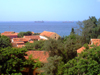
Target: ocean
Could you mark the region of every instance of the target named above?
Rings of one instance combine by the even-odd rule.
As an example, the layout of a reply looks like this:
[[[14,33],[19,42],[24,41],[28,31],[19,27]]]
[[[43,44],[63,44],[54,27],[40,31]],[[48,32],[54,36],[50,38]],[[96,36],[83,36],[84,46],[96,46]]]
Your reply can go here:
[[[78,24],[77,26],[77,22],[73,21],[75,22],[60,22],[62,21],[56,22],[52,22],[54,21],[50,22],[49,21],[47,22],[43,21],[45,22],[36,22],[32,21],[34,22],[0,22],[0,33],[3,33],[5,31],[10,31],[21,32],[32,31],[36,33],[40,33],[44,31],[48,31],[55,32],[58,34],[63,37],[64,36],[68,36],[70,33],[72,28],[77,28]]]

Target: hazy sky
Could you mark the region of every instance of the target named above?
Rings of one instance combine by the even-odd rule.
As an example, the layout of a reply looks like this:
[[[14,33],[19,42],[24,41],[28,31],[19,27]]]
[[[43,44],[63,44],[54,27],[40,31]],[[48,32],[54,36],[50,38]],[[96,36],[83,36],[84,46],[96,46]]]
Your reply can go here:
[[[42,21],[42,20],[45,21],[79,21],[77,20],[81,21],[89,18],[89,16],[95,16],[97,19],[100,18],[100,0],[0,0],[0,21],[39,21],[37,20]]]

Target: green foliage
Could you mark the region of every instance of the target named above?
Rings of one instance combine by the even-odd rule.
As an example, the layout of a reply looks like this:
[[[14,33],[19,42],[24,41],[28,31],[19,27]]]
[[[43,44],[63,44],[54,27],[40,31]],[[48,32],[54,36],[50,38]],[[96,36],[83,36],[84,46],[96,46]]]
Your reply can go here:
[[[25,57],[25,52],[28,50],[21,48],[17,49],[19,48],[1,48],[0,51],[0,74],[5,74],[18,73],[22,70],[23,66],[23,62],[25,62],[25,58],[24,55]]]
[[[94,17],[89,17],[89,19],[87,20],[82,21],[84,22],[78,22],[79,26],[78,32],[81,32],[78,34],[82,36],[82,40],[84,41],[82,41],[84,44],[89,42],[91,38],[96,38],[100,35],[99,31],[100,33],[100,24],[99,20],[98,20]]]
[[[64,73],[66,74],[64,75],[68,74],[66,75],[85,75],[83,74],[88,75],[95,75],[100,74],[100,68],[99,70],[100,66],[99,62],[100,64],[100,58],[99,60],[100,56],[100,47],[96,47],[91,49],[86,50],[80,54],[79,55],[79,56],[71,60],[65,64],[65,68],[66,68]]]
[[[32,35],[40,35],[40,33],[35,33]]]
[[[34,43],[26,43],[25,46],[26,44],[25,48],[29,50],[43,50],[44,42],[46,41],[41,40],[39,41],[34,41]]]
[[[20,32],[18,33],[18,37],[24,37],[22,36],[32,35],[32,32],[30,31],[26,31],[28,32]]]
[[[34,44],[32,43],[26,43],[25,46],[26,49],[29,50],[33,50],[34,46]]]
[[[84,47],[87,49],[89,49],[88,43],[84,44]]]
[[[100,39],[100,35],[99,34],[97,38]]]
[[[71,37],[67,37],[67,38],[64,42],[63,44],[62,40],[55,40],[51,39],[45,42],[44,44],[44,48],[46,51],[50,51],[49,54],[49,55],[53,57],[53,56],[58,55],[56,56],[61,56],[62,57],[62,61],[65,63],[71,59],[77,56],[77,51],[76,51],[80,46],[81,48],[81,44],[78,38],[78,40],[75,38],[77,37],[73,38],[74,36],[69,36]]]
[[[33,71],[33,69],[37,68],[35,67],[40,67],[41,65],[41,63],[36,59],[32,59],[32,57],[30,54],[29,59],[26,60],[25,58],[26,54],[25,52],[28,50],[24,48],[13,48],[7,47],[9,48],[1,48],[0,51],[0,74],[6,74],[17,75],[19,75],[17,74],[22,75],[21,72],[23,69],[24,71],[24,67],[28,67],[29,69],[29,73],[27,74],[32,75]],[[38,62],[35,62],[36,61]]]
[[[29,72],[28,73],[29,75],[33,75],[33,70],[38,67],[38,69],[41,65],[41,62],[38,61],[38,59],[32,59],[32,55],[31,54],[28,58],[30,59],[27,59],[24,63],[23,61],[24,67],[29,68]],[[38,62],[35,62],[36,61]]]
[[[62,71],[63,67],[62,69],[63,65],[62,67],[63,62],[61,60],[63,59],[59,56],[55,55],[54,57],[49,57],[48,59],[48,63],[45,63],[43,67],[40,69],[45,71],[44,72],[43,74],[46,75],[62,75],[64,73]]]
[[[32,32],[30,31],[28,31],[24,34],[27,35],[32,35]]]
[[[70,35],[73,34],[75,34],[74,28],[72,28]]]
[[[4,48],[7,47],[11,47],[10,38],[9,38],[6,36],[0,36],[0,47]]]
[[[44,43],[44,50],[46,51],[50,51],[49,54],[49,55],[53,57],[53,56],[57,55],[58,56],[64,57],[64,59],[66,59],[66,53],[65,55],[66,51],[64,48],[64,44],[59,40],[57,41],[55,40],[51,39],[47,41]],[[65,60],[65,61],[66,61],[67,60]]]
[[[13,73],[10,75],[23,75],[20,73]]]

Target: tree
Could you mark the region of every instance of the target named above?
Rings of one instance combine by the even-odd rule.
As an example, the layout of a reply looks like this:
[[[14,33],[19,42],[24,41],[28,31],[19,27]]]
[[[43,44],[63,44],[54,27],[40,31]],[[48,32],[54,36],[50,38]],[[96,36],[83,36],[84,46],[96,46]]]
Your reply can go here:
[[[100,25],[99,20],[98,20],[94,17],[89,17],[89,19],[87,20],[82,21],[84,22],[78,22],[79,26],[78,32],[81,32],[78,34],[82,36],[82,41],[83,39],[84,44],[89,42],[91,38],[97,38],[98,36],[99,35],[100,35],[99,31],[100,33]]]
[[[63,67],[62,69],[63,65],[62,67],[63,63],[61,60],[62,60],[62,57],[56,55],[53,57],[49,57],[48,59],[48,63],[45,63],[43,67],[41,68],[40,69],[40,70],[44,70],[44,73],[42,74],[47,75],[62,75],[64,73],[62,71]]]
[[[72,28],[70,35],[73,34],[75,34],[74,28]]]
[[[36,62],[38,63],[34,62],[35,59],[32,59],[30,55],[29,58],[30,59],[25,59],[25,55],[26,57],[27,55],[25,52],[28,50],[24,48],[13,48],[7,47],[9,48],[0,48],[0,74],[9,74],[13,75],[16,74],[14,75],[18,74],[16,75],[20,74],[21,75],[21,71],[23,71],[25,67],[28,67],[29,69],[29,75],[31,75],[33,72],[34,68],[38,67],[39,65],[40,67],[40,62]]]
[[[100,74],[100,68],[99,70],[100,66],[99,62],[100,64],[100,58],[99,60],[100,56],[100,47],[95,47],[95,48],[83,50],[85,51],[80,54],[79,55],[79,56],[71,60],[66,63],[64,68],[66,68],[64,73],[66,74],[64,75],[68,74],[66,75],[84,75],[82,74],[89,75],[96,75]]]
[[[41,40],[39,41],[34,41],[34,43],[27,43],[25,44],[25,48],[29,50],[43,50],[44,42],[46,41]]]
[[[32,35],[40,35],[40,33],[35,33]]]
[[[18,37],[23,37],[25,34],[25,32],[19,32],[18,35]]]
[[[18,37],[22,37],[28,35],[32,35],[32,32],[30,31],[26,31],[28,32],[20,32],[18,33]]]
[[[7,47],[11,47],[10,38],[9,38],[6,36],[0,36],[0,47],[4,48]]]
[[[41,65],[41,62],[37,59],[33,59],[31,54],[25,62],[23,62],[25,68],[29,68],[29,70],[28,75],[33,75],[33,70],[38,67],[39,69]],[[33,62],[36,61],[38,62]]]
[[[61,56],[62,57],[62,61],[65,63],[69,61],[71,59],[77,56],[77,51],[76,50],[80,47],[81,47],[80,41],[75,39],[67,38],[67,39],[63,44],[62,40],[55,40],[51,39],[49,40],[44,43],[44,49],[45,51],[49,51],[49,55],[53,57],[53,56],[58,55],[56,56]]]
[[[21,48],[17,49],[19,48],[1,48],[0,51],[0,74],[7,74],[16,73],[20,73],[20,72],[23,68],[23,62],[25,62],[25,58],[24,55],[25,57],[25,52],[28,50]]]
[[[32,32],[31,31],[27,31],[25,35],[32,35]]]
[[[64,57],[64,60],[66,57],[66,53],[65,55],[66,51],[64,48],[64,44],[59,40],[58,41],[53,39],[49,39],[51,40],[45,41],[44,46],[44,48],[42,48],[46,51],[49,51],[49,55],[53,57],[53,56],[57,55],[58,56]],[[65,61],[66,61],[67,60],[65,60]]]

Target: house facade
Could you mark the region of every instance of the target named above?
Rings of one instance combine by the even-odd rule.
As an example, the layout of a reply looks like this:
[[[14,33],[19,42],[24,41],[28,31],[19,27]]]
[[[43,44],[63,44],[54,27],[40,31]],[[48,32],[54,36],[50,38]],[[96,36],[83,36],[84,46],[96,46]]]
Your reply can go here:
[[[31,40],[30,39],[22,38],[14,38],[12,39],[11,40],[12,46],[15,47],[21,48],[26,45],[23,45]]]
[[[100,46],[100,39],[91,39],[89,44],[91,45]]]
[[[18,36],[18,33],[16,33],[12,31],[13,32],[7,31],[3,32],[5,33],[1,33],[1,37],[3,35],[9,37],[10,39],[15,38],[19,37]]]
[[[61,35],[59,35],[56,33],[54,32],[44,31],[39,35],[44,36],[45,36],[52,39],[58,40],[60,36]]]

